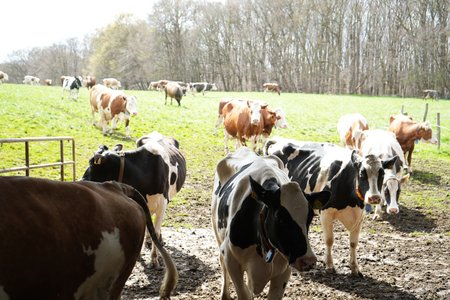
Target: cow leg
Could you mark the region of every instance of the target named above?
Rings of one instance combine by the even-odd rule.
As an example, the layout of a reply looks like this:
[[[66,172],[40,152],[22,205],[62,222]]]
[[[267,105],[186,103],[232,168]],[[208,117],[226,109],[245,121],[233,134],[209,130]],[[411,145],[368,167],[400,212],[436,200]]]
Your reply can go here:
[[[221,290],[221,299],[224,300],[230,300],[232,299],[230,295],[230,279],[228,274],[228,270],[224,261],[224,257],[221,253],[219,259],[222,271],[222,278],[223,280]]]
[[[356,252],[359,239],[359,235],[362,227],[362,223],[364,216],[363,209],[356,207],[347,207],[339,214],[338,218],[346,228],[349,232],[350,246],[350,267],[352,276],[357,276],[362,277],[362,273],[360,271],[358,266]]]
[[[335,270],[333,262],[332,253],[332,248],[334,241],[333,226],[334,216],[333,216],[330,208],[320,212],[320,219],[323,231],[324,238],[326,247],[325,258],[326,272],[331,273],[335,273]]]
[[[233,283],[239,300],[244,299],[252,299],[252,293],[247,286],[244,281],[244,273],[239,263],[234,258],[227,250],[228,249],[222,250],[222,246],[220,251],[224,251],[224,263],[231,279]],[[222,294],[222,299],[228,299],[224,298],[224,294]]]
[[[154,226],[157,237],[161,240],[161,229],[164,215],[166,210],[168,200],[161,194],[151,195],[151,196],[147,195],[148,204],[150,212],[155,215]],[[151,254],[151,265],[155,268],[159,268],[159,263],[157,257],[157,253],[156,248],[152,243]]]
[[[284,295],[285,288],[288,282],[291,275],[291,270],[288,266],[285,271],[278,276],[274,278],[270,281],[270,286],[267,298],[269,300],[273,300],[282,299]]]
[[[380,203],[381,204],[377,204],[375,209],[375,213],[373,217],[374,220],[377,220],[382,218],[382,204]]]
[[[129,126],[129,119],[127,118],[125,118],[125,125],[126,133],[126,137],[130,139],[131,138]]]
[[[218,116],[218,118],[215,124],[214,133],[215,136],[217,136],[218,130],[218,128],[223,121],[223,117],[222,116]]]
[[[224,131],[224,150],[227,155],[229,152],[228,143],[228,139],[229,141],[230,136],[226,130],[225,128]]]

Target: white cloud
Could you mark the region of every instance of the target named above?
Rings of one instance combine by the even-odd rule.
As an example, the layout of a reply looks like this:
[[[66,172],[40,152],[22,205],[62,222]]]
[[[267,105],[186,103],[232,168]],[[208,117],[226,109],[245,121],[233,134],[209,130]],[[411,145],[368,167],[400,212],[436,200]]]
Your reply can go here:
[[[87,34],[94,33],[96,29],[101,28],[114,21],[117,16],[122,13],[133,13],[137,18],[146,19],[151,12],[152,8],[156,1],[154,0],[130,0],[122,1],[100,0],[86,0],[64,1],[49,0],[29,1],[17,0],[4,3],[0,9],[0,20],[2,20],[2,29],[0,47],[0,63],[6,60],[8,54],[16,50],[26,49],[34,47],[39,47],[50,46],[55,43],[63,42],[70,38],[77,37],[82,38]]]

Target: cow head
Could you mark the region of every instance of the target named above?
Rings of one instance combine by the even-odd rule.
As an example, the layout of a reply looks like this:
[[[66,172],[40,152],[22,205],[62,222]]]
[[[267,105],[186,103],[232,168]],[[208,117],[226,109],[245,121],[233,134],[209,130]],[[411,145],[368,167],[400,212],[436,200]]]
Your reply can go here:
[[[128,96],[124,97],[126,101],[126,109],[127,113],[134,116],[135,114],[136,116],[138,112],[137,109],[137,98],[134,96]]]
[[[250,110],[251,116],[250,122],[251,120],[251,125],[255,126],[259,126],[261,123],[261,109],[263,108],[259,102],[255,102],[247,101],[247,105]]]
[[[419,137],[421,141],[427,143],[435,144],[437,143],[437,139],[436,138],[432,136],[432,129],[430,123],[428,121],[418,124],[417,133],[418,139]]]
[[[276,108],[278,109],[275,109],[275,114],[276,112],[277,119],[275,123],[275,128],[279,128],[283,129],[288,128],[288,123],[286,119],[284,110],[280,108]]]
[[[269,247],[273,247],[279,251],[288,261],[293,267],[300,271],[306,271],[314,267],[317,260],[309,244],[308,237],[309,227],[313,217],[313,209],[306,200],[299,186],[296,182],[290,182],[281,186],[273,179],[267,180],[261,185],[250,177],[250,182],[252,193],[252,197],[264,205],[260,218],[261,222],[260,231],[260,236],[267,240]],[[266,262],[272,258],[266,256]]]
[[[119,171],[120,161],[119,155],[115,152],[123,150],[120,144],[116,145],[112,151],[105,145],[100,145],[97,150],[89,161],[89,165],[86,170],[81,180],[86,180],[90,181],[101,182],[112,180],[117,180]]]
[[[371,205],[380,204],[381,200],[381,196],[380,192],[382,188],[385,173],[384,169],[393,167],[392,166],[399,157],[395,156],[387,160],[382,161],[374,155],[370,154],[364,157],[359,156],[355,150],[353,150],[351,156],[351,162],[356,169],[358,175],[356,181],[355,191],[358,197],[367,204]]]

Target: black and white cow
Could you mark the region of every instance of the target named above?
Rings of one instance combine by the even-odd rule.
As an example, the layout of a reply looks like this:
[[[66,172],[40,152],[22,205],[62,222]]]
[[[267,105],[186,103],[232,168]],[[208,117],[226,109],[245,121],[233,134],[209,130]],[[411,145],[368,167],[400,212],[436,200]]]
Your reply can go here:
[[[206,91],[216,91],[217,89],[217,87],[215,83],[199,82],[195,83],[191,83],[189,84],[192,94],[195,95],[195,93],[202,93],[202,95],[204,95]]]
[[[150,212],[155,215],[155,220],[154,224],[157,235],[161,237],[161,227],[168,202],[179,192],[183,185],[186,177],[186,162],[183,155],[176,146],[169,138],[164,138],[160,133],[154,133],[139,139],[139,146],[135,150],[125,151],[122,150],[122,145],[117,145],[113,150],[109,150],[107,146],[101,145],[89,161],[89,165],[84,174],[82,179],[91,181],[100,182],[112,180],[125,183],[132,186],[147,198]],[[151,261],[153,266],[158,266],[157,254],[155,247],[152,247],[151,254]]]
[[[357,263],[356,252],[361,228],[364,215],[363,210],[365,204],[378,205],[381,200],[380,192],[384,177],[384,169],[393,164],[396,158],[386,161],[382,161],[372,154],[362,158],[354,151],[328,143],[304,142],[280,138],[267,141],[264,147],[264,154],[273,154],[281,158],[289,172],[289,177],[300,184],[301,189],[307,194],[327,190],[331,192],[330,200],[321,207],[319,213],[323,231],[326,248],[325,256],[327,272],[335,272],[331,250],[333,243],[333,223],[336,218],[346,227],[350,234],[350,268],[353,276],[362,276]]]
[[[313,209],[308,201],[327,201],[330,194],[326,192],[313,195],[307,200],[296,182],[291,182],[283,168],[282,162],[275,156],[260,157],[246,147],[242,147],[227,156],[218,163],[216,171],[212,199],[212,226],[220,249],[219,254],[223,280],[222,291],[222,299],[230,299],[230,278],[234,285],[238,299],[253,299],[252,295],[261,293],[268,282],[270,282],[269,299],[281,299],[291,273],[290,265],[300,271],[306,271],[314,267],[317,260],[309,244],[308,231],[313,215]],[[244,271],[248,279],[246,285],[244,279]]]
[[[69,91],[67,99],[68,99],[69,101],[70,97],[74,100],[78,99],[79,90],[82,86],[82,82],[83,80],[81,76],[75,76],[77,77],[71,76],[65,76],[63,83],[63,88],[61,100],[62,98],[63,100],[65,91]]]
[[[389,214],[395,214],[399,213],[398,199],[399,199],[401,188],[401,184],[406,183],[409,178],[410,174],[404,174],[404,171],[408,169],[408,167],[405,161],[402,149],[396,138],[394,133],[384,130],[366,130],[362,132],[361,141],[360,155],[365,156],[372,154],[385,161],[392,159],[394,157],[398,157],[392,165],[384,170],[385,172],[382,190],[382,197],[383,201],[386,205],[386,212]],[[382,202],[376,206],[375,213],[373,218],[377,219],[381,218],[382,210]]]

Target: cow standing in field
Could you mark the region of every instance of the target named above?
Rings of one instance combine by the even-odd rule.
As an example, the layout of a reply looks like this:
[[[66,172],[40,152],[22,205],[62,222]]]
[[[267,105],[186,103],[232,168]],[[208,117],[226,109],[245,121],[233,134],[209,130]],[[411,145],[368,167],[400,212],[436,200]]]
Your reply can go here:
[[[413,121],[411,117],[400,114],[396,115],[391,115],[390,118],[388,130],[394,133],[403,151],[405,158],[411,171],[411,163],[412,153],[414,149],[415,142],[420,140],[424,142],[437,143],[437,139],[432,136],[432,130],[431,126],[429,122],[425,122],[417,123]]]
[[[354,149],[358,150],[360,149],[361,139],[362,132],[369,129],[367,121],[361,114],[357,113],[347,114],[341,117],[340,118],[337,125],[337,129],[340,139],[344,146],[350,149]]]
[[[432,90],[428,89],[427,90],[423,90],[422,95],[423,93],[423,100],[429,99],[436,100],[438,99],[438,92],[436,90]]]
[[[45,79],[44,82],[45,85],[48,86],[52,86],[52,80],[50,79]]]
[[[202,93],[202,95],[204,95],[206,91],[216,91],[217,89],[217,87],[215,83],[201,82],[197,82],[195,83],[191,83],[189,84],[190,90],[194,96],[197,93]]]
[[[374,155],[368,155],[364,157],[359,156],[357,152],[331,144],[311,142],[301,142],[293,140],[280,138],[267,141],[264,148],[264,154],[268,155],[272,154],[277,156],[281,159],[288,170],[288,175],[291,180],[298,182],[302,190],[306,194],[328,190],[331,194],[330,200],[320,208],[319,214],[326,246],[325,261],[327,272],[335,272],[331,249],[334,243],[333,224],[335,219],[339,220],[350,233],[350,267],[352,276],[362,276],[357,263],[356,251],[364,216],[363,209],[366,204],[375,205],[380,203],[382,198],[380,192],[384,178],[384,169],[391,167],[397,158],[397,156],[386,161],[382,161]]]
[[[9,79],[8,74],[4,72],[0,71],[0,83],[1,85],[4,81],[8,81]]]
[[[224,129],[224,146],[225,152],[228,152],[228,139],[236,139],[236,149],[241,146],[246,146],[246,143],[249,139],[253,144],[253,151],[259,151],[258,143],[263,141],[270,135],[275,124],[280,118],[275,112],[269,109],[267,104],[255,101],[243,100],[232,100],[224,105],[222,110]]]
[[[281,87],[276,83],[265,83],[264,82],[263,87],[264,92],[271,92],[278,93],[279,96],[281,93]]]
[[[282,299],[291,273],[291,266],[300,271],[307,271],[314,267],[317,259],[309,244],[308,233],[314,211],[308,201],[327,201],[330,193],[326,192],[305,197],[296,182],[291,182],[284,171],[282,162],[276,156],[260,157],[247,148],[243,147],[234,153],[230,154],[219,162],[216,169],[212,199],[212,225],[219,248],[219,256],[223,280],[221,292],[221,299],[230,299],[230,278],[235,288],[238,299],[253,299],[253,294],[260,294],[270,281],[268,299]],[[247,277],[247,285],[244,279],[244,272]]]
[[[40,79],[37,77],[29,75],[25,75],[27,76],[24,76],[23,84],[35,85],[39,85],[40,83]]]
[[[86,76],[85,83],[86,88],[89,90],[94,86],[96,85],[96,77],[92,76],[88,75],[90,76]]]
[[[114,78],[106,78],[104,79],[103,80],[103,85],[104,85],[109,88],[114,89],[119,89],[123,86],[121,86],[121,82]]]
[[[401,189],[401,185],[409,181],[409,174],[404,175],[404,170],[408,169],[401,147],[393,133],[385,130],[365,130],[362,135],[362,141],[360,150],[360,154],[364,157],[371,154],[376,156],[382,161],[388,161],[395,157],[398,157],[393,164],[388,168],[384,168],[384,173],[385,172],[382,189],[382,203],[378,204],[375,210],[374,219],[380,219],[382,215],[382,206],[383,202],[386,206],[386,212],[389,214],[398,214],[400,210],[398,205]]]
[[[83,176],[83,180],[87,180],[101,182],[113,180],[131,185],[143,195],[147,198],[150,212],[155,215],[155,230],[159,239],[161,235],[161,228],[166,209],[169,201],[179,192],[183,185],[186,177],[186,162],[184,157],[178,148],[178,142],[174,139],[165,138],[161,134],[153,133],[139,139],[137,143],[138,147],[134,150],[124,151],[121,145],[117,145],[113,150],[109,150],[107,146],[101,145],[89,161],[89,165]],[[152,247],[151,254],[151,262],[153,266],[158,267],[156,247]]]
[[[65,98],[64,97],[65,92],[67,91],[68,93],[67,99],[69,100],[71,97],[73,100],[77,100],[79,95],[79,90],[82,86],[82,77],[80,76],[67,76],[64,80],[63,85],[62,95],[61,99]]]
[[[123,288],[141,252],[146,227],[151,234],[154,244],[162,255],[166,269],[160,292],[161,299],[168,299],[177,282],[178,274],[172,259],[157,238],[146,202],[142,195],[130,186],[113,182],[104,183],[82,182],[62,182],[26,177],[0,177],[0,222],[0,299],[119,299]]]
[[[183,93],[182,88],[178,83],[174,82],[169,82],[164,86],[165,96],[165,106],[167,103],[167,99],[168,95],[171,99],[170,105],[171,104],[172,106],[172,102],[174,98],[177,102],[179,107],[181,104],[181,100],[183,96]]]

